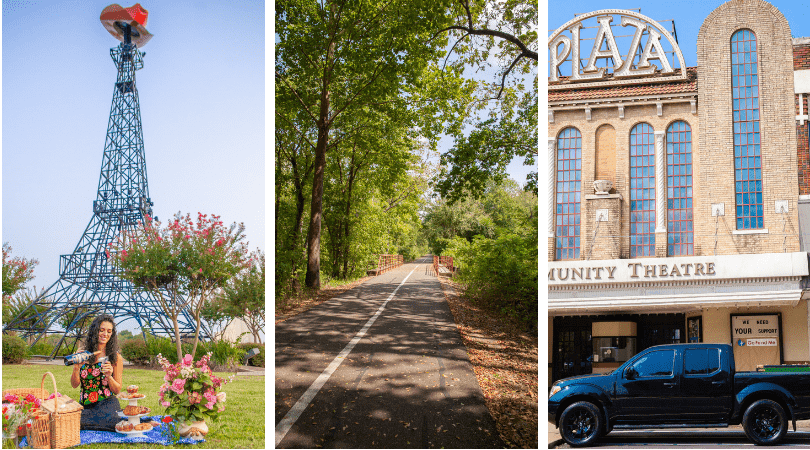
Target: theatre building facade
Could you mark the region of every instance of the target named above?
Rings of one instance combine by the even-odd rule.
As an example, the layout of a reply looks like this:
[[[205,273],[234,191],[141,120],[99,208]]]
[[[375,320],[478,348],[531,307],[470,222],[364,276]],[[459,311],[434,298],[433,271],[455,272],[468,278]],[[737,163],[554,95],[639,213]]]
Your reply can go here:
[[[777,8],[762,0],[732,0],[718,7],[703,21],[696,44],[681,42],[684,49],[697,49],[697,67],[686,67],[672,28],[633,11],[603,10],[581,15],[561,26],[549,37],[548,270],[549,381],[575,375],[610,371],[643,349],[660,344],[696,342],[733,344],[737,370],[755,370],[758,365],[810,363],[810,322],[808,268],[810,216],[810,170],[808,156],[808,95],[810,91],[810,39],[792,37],[787,20]]]

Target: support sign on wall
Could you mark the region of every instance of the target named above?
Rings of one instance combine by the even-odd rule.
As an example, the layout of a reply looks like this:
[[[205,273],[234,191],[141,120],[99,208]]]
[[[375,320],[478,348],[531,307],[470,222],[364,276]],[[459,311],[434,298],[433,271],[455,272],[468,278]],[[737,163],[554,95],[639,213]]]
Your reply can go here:
[[[756,370],[757,365],[781,364],[779,345],[779,337],[780,331],[778,315],[731,315],[732,339],[737,370]]]

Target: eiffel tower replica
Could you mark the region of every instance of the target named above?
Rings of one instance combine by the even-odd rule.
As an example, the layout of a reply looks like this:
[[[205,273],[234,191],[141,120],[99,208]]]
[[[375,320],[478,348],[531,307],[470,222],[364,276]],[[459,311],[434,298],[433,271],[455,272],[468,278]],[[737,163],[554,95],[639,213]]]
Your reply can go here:
[[[108,244],[116,242],[122,232],[135,229],[146,215],[152,216],[153,203],[149,195],[138,93],[136,86],[135,72],[143,67],[143,54],[139,49],[153,36],[144,28],[148,12],[138,4],[129,9],[112,4],[102,12],[101,21],[110,33],[123,42],[110,50],[117,72],[96,199],[93,203],[93,215],[73,252],[60,258],[59,279],[39,295],[33,303],[5,326],[3,331],[16,331],[24,337],[36,336],[35,343],[46,333],[62,336],[50,357],[54,357],[63,344],[75,351],[77,341],[81,338],[82,324],[100,314],[112,314],[117,323],[133,318],[143,330],[147,328],[154,334],[174,336],[174,326],[153,296],[116,276],[116,269],[106,255]],[[193,335],[196,323],[185,308],[178,319],[181,335]],[[200,332],[200,339],[210,338],[211,332],[202,324]]]

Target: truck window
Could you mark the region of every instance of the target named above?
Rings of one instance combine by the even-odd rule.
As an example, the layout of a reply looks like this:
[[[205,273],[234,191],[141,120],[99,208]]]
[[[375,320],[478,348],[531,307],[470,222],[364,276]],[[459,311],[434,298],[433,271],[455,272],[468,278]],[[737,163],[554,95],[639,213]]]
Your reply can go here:
[[[637,371],[639,377],[670,376],[673,374],[675,350],[661,350],[651,352],[645,355],[635,362],[632,367]]]
[[[719,353],[719,349],[687,349],[684,354],[684,371],[685,375],[691,375],[695,376],[711,374],[719,370],[720,366]]]

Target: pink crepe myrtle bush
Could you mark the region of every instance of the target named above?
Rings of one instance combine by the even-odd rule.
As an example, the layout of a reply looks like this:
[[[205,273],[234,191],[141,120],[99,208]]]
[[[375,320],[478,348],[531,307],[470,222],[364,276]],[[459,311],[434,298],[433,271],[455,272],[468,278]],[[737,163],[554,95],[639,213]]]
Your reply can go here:
[[[215,290],[223,287],[232,277],[254,264],[248,252],[243,224],[233,224],[229,227],[225,227],[219,216],[199,213],[195,222],[190,215],[183,216],[178,213],[165,227],[148,216],[135,229],[124,232],[107,250],[107,256],[117,268],[119,276],[132,282],[135,286],[148,290],[160,303],[162,308],[175,324],[183,309],[187,309],[196,320],[196,330],[200,328],[200,313],[205,299],[211,296]],[[181,359],[180,337],[177,327],[175,331],[178,359]],[[198,332],[195,336],[192,354],[196,352]]]
[[[192,356],[188,353],[178,364],[172,364],[159,353],[157,359],[164,371],[164,382],[158,393],[160,404],[166,408],[165,413],[176,418],[180,421],[204,420],[209,419],[215,420],[224,409],[227,396],[221,389],[224,385],[234,380],[235,374],[226,379],[218,377],[212,373],[209,364],[212,353],[208,353],[195,363]]]

